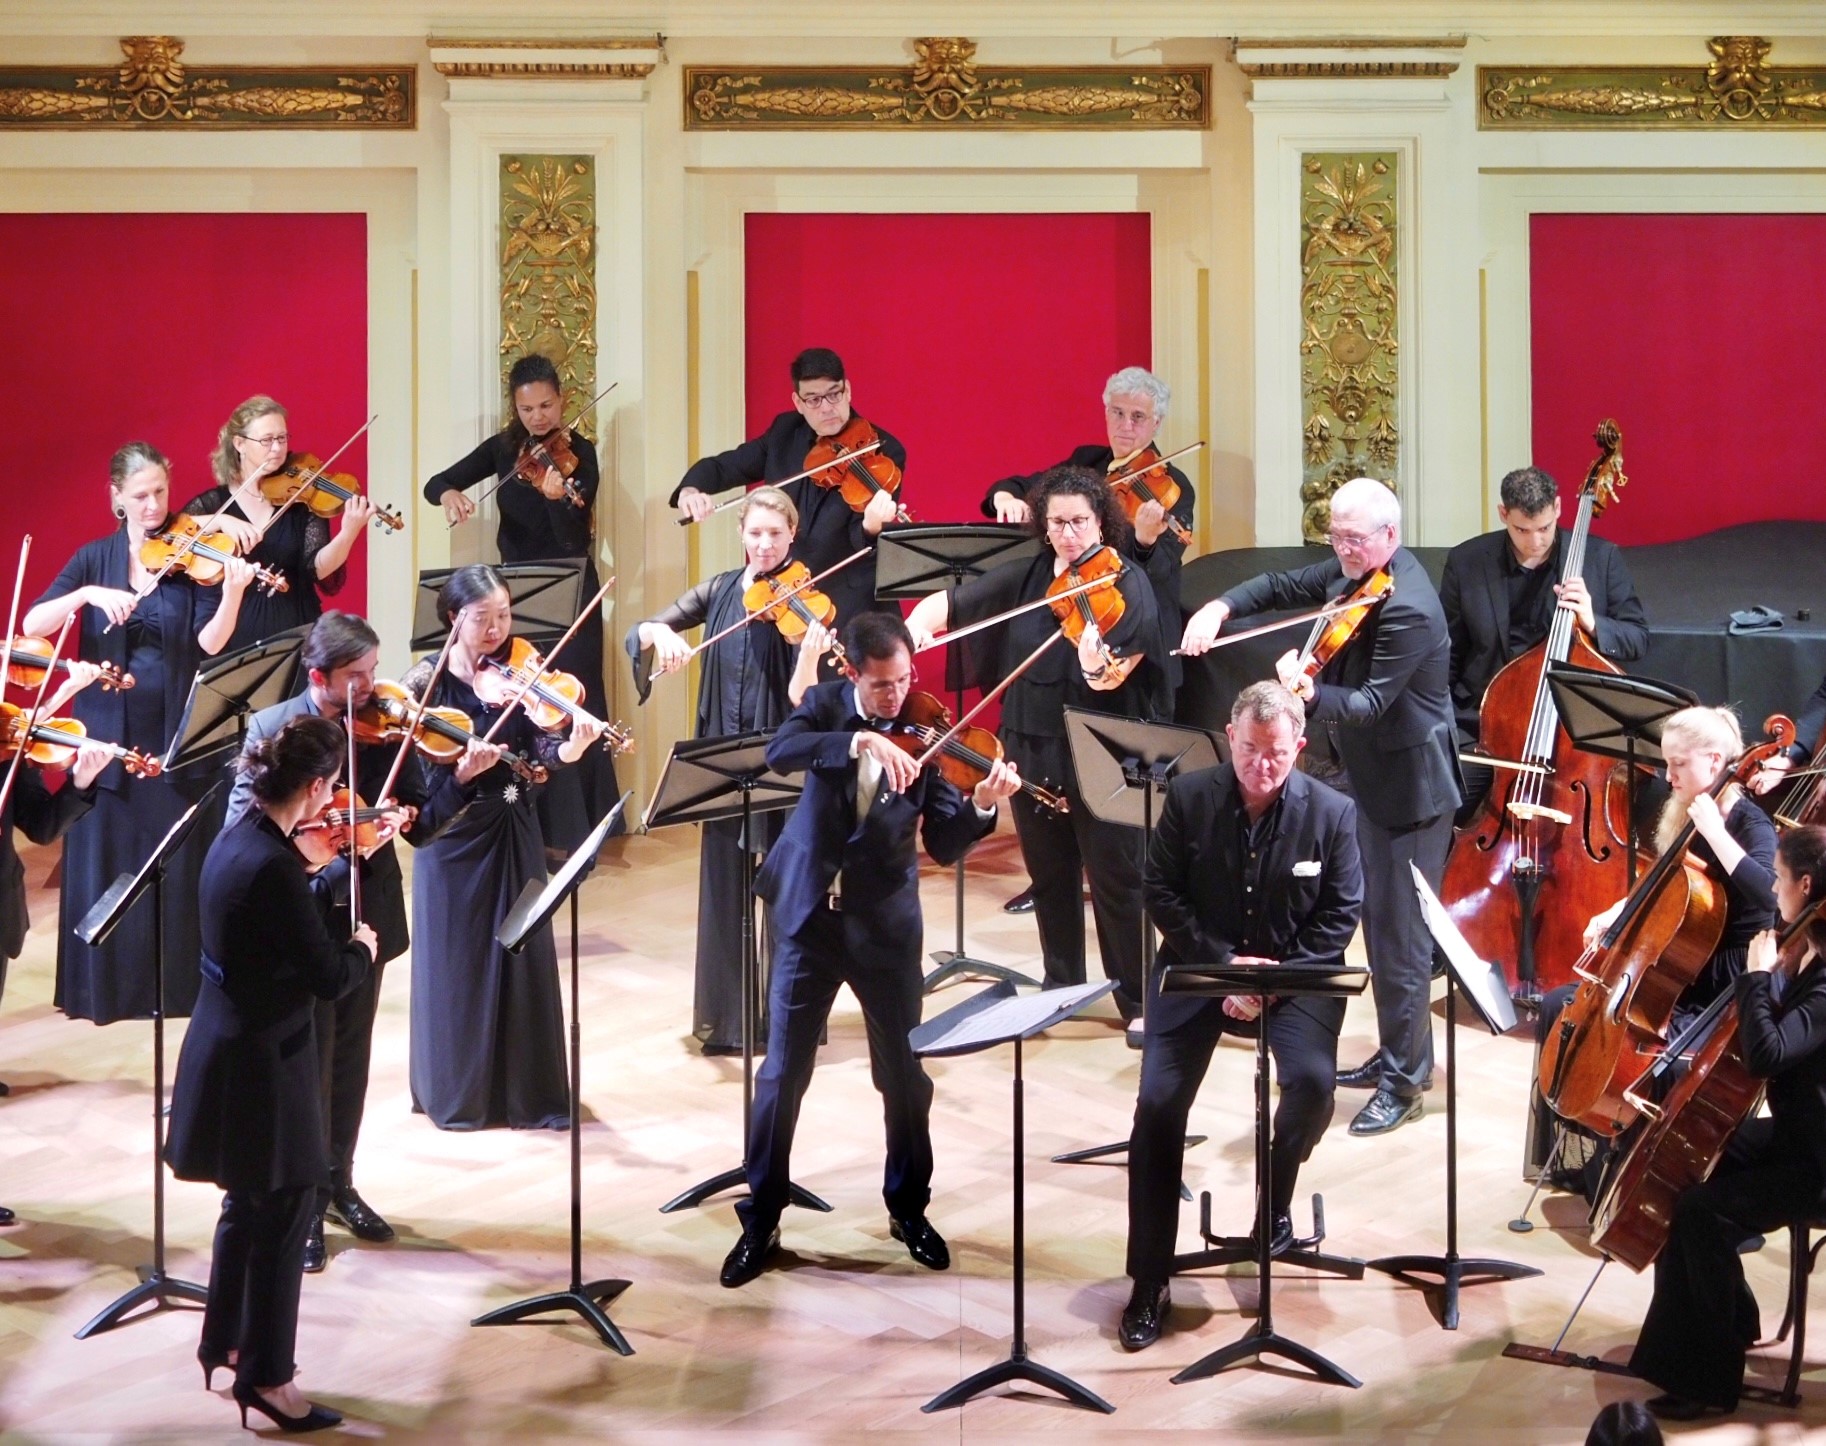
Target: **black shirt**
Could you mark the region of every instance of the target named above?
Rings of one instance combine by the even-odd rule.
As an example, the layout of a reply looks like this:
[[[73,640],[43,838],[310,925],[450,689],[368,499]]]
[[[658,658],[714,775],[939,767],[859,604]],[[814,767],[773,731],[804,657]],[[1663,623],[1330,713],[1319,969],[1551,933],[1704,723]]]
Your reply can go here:
[[[511,476],[493,494],[499,510],[497,545],[503,562],[509,563],[583,556],[588,552],[600,473],[596,452],[588,438],[572,431],[569,444],[578,462],[569,480],[585,502],[580,508],[565,495],[551,501],[537,487]],[[505,430],[486,439],[465,457],[429,479],[423,490],[428,501],[440,505],[446,491],[461,490],[509,474],[519,457],[523,433],[515,437]]]
[[[1252,821],[1239,787],[1235,794],[1235,817],[1238,836],[1238,857],[1242,862],[1240,874],[1232,877],[1241,887],[1241,916],[1244,922],[1242,935],[1236,942],[1236,953],[1247,956],[1276,957],[1274,942],[1262,929],[1265,862],[1270,845],[1279,832],[1284,789],[1259,818]]]
[[[1511,546],[1503,549],[1503,568],[1509,603],[1509,627],[1507,643],[1511,657],[1526,651],[1546,637],[1558,599],[1551,586],[1553,579],[1560,576],[1564,533],[1557,533],[1550,554],[1541,564],[1532,568],[1523,567]]]

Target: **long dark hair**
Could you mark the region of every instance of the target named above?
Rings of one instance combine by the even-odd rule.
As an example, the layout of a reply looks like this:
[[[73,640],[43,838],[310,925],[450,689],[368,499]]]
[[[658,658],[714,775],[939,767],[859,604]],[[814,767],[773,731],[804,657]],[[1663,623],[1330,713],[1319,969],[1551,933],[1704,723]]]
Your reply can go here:
[[[1826,828],[1812,825],[1788,829],[1778,840],[1778,856],[1794,877],[1809,880],[1808,904],[1826,902]],[[1826,953],[1826,925],[1817,918],[1809,933],[1816,947]]]
[[[449,627],[462,609],[498,591],[506,590],[505,581],[493,566],[483,564],[471,564],[458,569],[446,581],[437,595],[437,612],[444,626]]]
[[[313,780],[335,777],[344,761],[347,737],[341,727],[327,719],[310,714],[289,720],[277,734],[250,742],[238,761],[238,768],[248,779],[255,798],[264,805],[280,805],[292,799]]]
[[[1118,549],[1126,543],[1131,530],[1122,506],[1103,476],[1086,467],[1059,466],[1042,473],[1029,490],[1027,500],[1031,510],[1030,529],[1044,542],[1047,537],[1047,507],[1052,499],[1062,496],[1078,496],[1087,503],[1098,518],[1102,543]]]

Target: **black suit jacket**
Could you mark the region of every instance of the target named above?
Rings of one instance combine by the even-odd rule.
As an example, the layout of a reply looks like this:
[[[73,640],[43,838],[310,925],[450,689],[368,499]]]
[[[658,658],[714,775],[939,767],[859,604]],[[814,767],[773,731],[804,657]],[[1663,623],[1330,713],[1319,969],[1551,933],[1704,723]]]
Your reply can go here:
[[[1450,646],[1443,610],[1428,573],[1406,548],[1398,548],[1389,562],[1394,588],[1320,675],[1308,719],[1339,724],[1336,743],[1359,808],[1369,820],[1386,830],[1419,823],[1454,811],[1463,797],[1449,689]],[[1223,595],[1235,617],[1262,611],[1318,606],[1352,590],[1335,556],[1298,571],[1262,574]]]
[[[1484,693],[1502,666],[1518,654],[1509,647],[1511,623],[1506,561],[1509,551],[1507,531],[1501,530],[1468,539],[1449,551],[1438,590],[1451,641],[1451,688],[1457,721],[1470,737],[1477,737],[1479,711]],[[1593,641],[1598,651],[1616,662],[1629,662],[1645,656],[1650,642],[1646,616],[1618,546],[1605,539],[1589,535],[1582,573],[1591,596],[1597,628]],[[1530,646],[1545,638],[1557,600],[1549,588],[1543,590],[1539,615],[1530,621]],[[1543,566],[1559,569],[1559,552]]]
[[[1144,892],[1149,916],[1162,935],[1159,964],[1222,964],[1248,939],[1260,954],[1290,965],[1340,966],[1357,927],[1363,899],[1363,878],[1356,835],[1356,807],[1347,796],[1298,770],[1289,776],[1262,869],[1262,917],[1250,935],[1245,911],[1255,900],[1242,889],[1244,868],[1237,818],[1243,807],[1233,767],[1228,763],[1173,779],[1148,856]],[[1150,1028],[1171,1029],[1193,1015],[1206,1000],[1197,995],[1160,994],[1157,971],[1148,1005]]]
[[[1818,1178],[1826,1182],[1826,963],[1816,959],[1788,984],[1778,1002],[1768,973],[1745,973],[1736,981],[1740,1050],[1751,1075],[1768,1079],[1767,1098],[1774,1124],[1775,1157],[1810,1166]]]
[[[62,836],[72,824],[93,806],[95,788],[79,789],[68,781],[54,793],[47,787],[35,766],[23,762],[4,811],[0,813],[0,985],[4,984],[6,963],[20,954],[28,927],[24,866],[17,853],[12,834],[15,825],[35,844],[50,844]],[[0,761],[0,777],[4,776],[5,763]]]
[[[772,846],[756,884],[756,893],[771,904],[774,927],[785,937],[798,933],[824,902],[841,872],[845,938],[856,963],[890,965],[917,958],[924,933],[918,888],[917,830],[935,862],[951,865],[995,825],[994,815],[980,817],[972,802],[933,770],[924,771],[907,794],[878,789],[867,817],[858,824],[856,814],[858,762],[851,756],[852,736],[862,726],[852,685],[845,679],[816,685],[768,743],[767,763],[778,772],[806,774],[803,794],[779,840]]]

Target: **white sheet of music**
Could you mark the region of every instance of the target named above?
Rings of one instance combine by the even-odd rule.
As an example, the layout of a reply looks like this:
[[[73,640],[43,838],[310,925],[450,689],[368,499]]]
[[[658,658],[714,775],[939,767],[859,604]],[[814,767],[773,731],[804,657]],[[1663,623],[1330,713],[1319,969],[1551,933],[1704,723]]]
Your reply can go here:
[[[1472,999],[1485,1023],[1498,1033],[1505,1033],[1515,1026],[1517,1017],[1505,975],[1500,966],[1482,959],[1474,952],[1447,910],[1418,868],[1411,863],[1410,867],[1429,931],[1445,955],[1459,985]]]

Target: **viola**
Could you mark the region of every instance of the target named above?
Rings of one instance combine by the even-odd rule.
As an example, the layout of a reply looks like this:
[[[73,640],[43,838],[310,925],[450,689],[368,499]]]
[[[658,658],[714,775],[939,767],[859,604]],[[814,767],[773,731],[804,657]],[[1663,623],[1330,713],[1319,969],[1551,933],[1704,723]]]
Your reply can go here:
[[[806,471],[822,489],[836,488],[844,501],[857,513],[864,512],[878,495],[896,496],[903,480],[900,469],[880,447],[880,437],[871,424],[859,416],[853,416],[840,432],[830,437],[820,437],[805,458]],[[913,521],[911,514],[897,502],[896,520],[904,523]],[[873,446],[875,450],[862,455],[851,455],[862,448]]]
[[[1316,681],[1318,675],[1357,634],[1379,604],[1392,594],[1394,589],[1392,574],[1384,566],[1362,580],[1356,588],[1328,608],[1332,614],[1316,623],[1313,632],[1301,654],[1301,672],[1308,681]]]
[[[759,575],[743,593],[744,610],[755,620],[773,622],[787,643],[795,646],[803,642],[811,625],[817,623],[834,632],[837,625],[837,608],[833,600],[810,584],[813,579],[808,565],[801,561],[792,561],[768,574]],[[833,652],[839,662],[846,661],[841,643],[833,643]]]
[[[9,758],[23,748],[25,760],[41,767],[66,769],[72,766],[81,747],[92,742],[103,748],[135,776],[155,778],[163,771],[160,759],[118,745],[89,739],[84,725],[75,718],[43,718],[28,725],[29,711],[0,701],[0,757]]]
[[[1086,628],[1093,625],[1104,639],[1124,615],[1126,605],[1117,583],[1125,570],[1124,561],[1114,549],[1101,543],[1080,556],[1053,579],[1045,594],[1067,640],[1076,647]],[[1125,680],[1143,660],[1142,653],[1119,658],[1103,646],[1104,666],[1116,674],[1119,681]],[[1087,583],[1093,584],[1088,591],[1081,591],[1070,597],[1057,596]]]
[[[438,764],[455,764],[462,756],[471,740],[478,740],[470,718],[458,708],[435,706],[426,708],[415,729],[411,726],[417,699],[400,683],[389,680],[376,680],[369,700],[358,709],[353,719],[356,742],[366,744],[396,743],[410,741],[423,756]],[[549,775],[544,766],[510,751],[503,754],[502,760],[516,776],[529,783],[544,783]]]
[[[324,463],[313,453],[291,455],[281,468],[261,478],[258,485],[264,498],[277,507],[289,506],[295,500],[319,517],[328,518],[340,515],[347,503],[361,494],[361,483],[348,472],[326,473]],[[390,531],[399,531],[405,524],[399,512],[376,503],[372,521]]]
[[[1172,511],[1182,496],[1182,489],[1172,477],[1158,448],[1151,443],[1123,464],[1123,470],[1108,479],[1110,488],[1119,501],[1132,527],[1140,508],[1150,501],[1159,503],[1166,515],[1166,526],[1182,543],[1191,544],[1194,535]]]
[[[53,660],[54,646],[50,639],[21,636],[15,636],[5,648],[6,681],[20,687],[34,690],[42,685],[47,665],[59,672],[67,674],[70,666],[68,660],[61,658]],[[136,684],[133,676],[112,663],[101,663],[98,684],[106,690],[131,689]]]
[[[573,675],[548,668],[542,655],[527,639],[516,637],[510,640],[507,659],[484,655],[480,660],[480,668],[500,679],[502,691],[494,697],[483,695],[485,701],[496,705],[520,690],[525,689],[523,706],[535,725],[548,732],[560,731],[578,718],[594,722],[594,716],[582,705],[583,683]],[[625,753],[635,745],[631,730],[619,723],[605,725],[602,740],[612,753]]]
[[[199,585],[212,586],[221,583],[227,561],[240,555],[238,544],[225,532],[205,532],[203,522],[179,512],[168,518],[164,528],[141,543],[139,558],[142,565],[154,574],[164,574],[171,570],[181,570]],[[289,591],[289,583],[282,574],[255,563],[253,567],[256,584],[268,595]]]
[[[1583,952],[1572,970],[1580,984],[1540,1050],[1538,1081],[1542,1095],[1556,1112],[1606,1137],[1620,1134],[1641,1112],[1629,1091],[1661,1054],[1676,1002],[1709,960],[1724,927],[1727,905],[1723,883],[1688,852],[1697,832],[1690,820],[1666,851],[1647,868],[1597,942]],[[1715,798],[1744,783],[1762,763],[1792,741],[1794,724],[1777,714],[1764,722],[1771,741],[1750,748],[1707,790]]]
[[[523,440],[514,467],[514,475],[527,484],[537,487],[542,483],[548,470],[556,471],[563,481],[564,496],[575,507],[584,508],[588,501],[571,480],[579,464],[578,458],[571,445],[571,434],[568,428],[560,427],[539,440],[529,436]]]
[[[323,809],[313,817],[299,823],[294,831],[295,840],[309,861],[320,866],[352,848],[364,853],[377,848],[382,841],[381,824],[397,810],[390,808],[368,807],[358,794],[352,795],[347,786],[339,786]]]
[[[956,730],[933,759],[940,774],[962,792],[968,793],[987,778],[995,763],[1004,757],[1000,739],[990,729],[967,725]],[[918,758],[952,729],[953,716],[949,708],[933,694],[910,692],[899,714],[883,730],[884,737]],[[1023,779],[1020,790],[1044,807],[1062,815],[1069,811],[1069,799]]]

